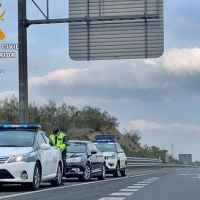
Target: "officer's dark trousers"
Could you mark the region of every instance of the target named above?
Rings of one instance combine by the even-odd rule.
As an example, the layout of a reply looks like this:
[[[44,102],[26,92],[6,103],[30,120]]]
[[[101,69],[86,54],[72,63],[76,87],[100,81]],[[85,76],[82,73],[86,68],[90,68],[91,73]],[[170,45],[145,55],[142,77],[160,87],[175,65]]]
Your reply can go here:
[[[66,156],[62,156],[63,166],[63,172],[62,177],[66,177]]]

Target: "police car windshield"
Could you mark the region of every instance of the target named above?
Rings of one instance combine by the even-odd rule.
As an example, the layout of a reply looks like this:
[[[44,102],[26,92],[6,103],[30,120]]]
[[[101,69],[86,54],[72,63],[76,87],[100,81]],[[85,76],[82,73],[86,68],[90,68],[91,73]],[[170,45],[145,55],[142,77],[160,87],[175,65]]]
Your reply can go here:
[[[85,153],[86,151],[86,144],[85,143],[73,142],[68,142],[67,151],[69,153]]]
[[[105,142],[100,142],[98,143],[94,143],[101,152],[116,152],[117,151],[115,143]]]
[[[29,147],[33,146],[34,138],[34,132],[32,131],[0,131],[0,147]]]

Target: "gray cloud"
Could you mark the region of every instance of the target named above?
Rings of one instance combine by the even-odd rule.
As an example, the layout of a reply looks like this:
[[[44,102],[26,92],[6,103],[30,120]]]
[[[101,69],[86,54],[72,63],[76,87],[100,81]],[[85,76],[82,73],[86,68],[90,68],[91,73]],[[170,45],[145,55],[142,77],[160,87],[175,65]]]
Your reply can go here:
[[[199,56],[200,50],[199,48],[194,48],[192,49],[174,49],[167,52],[162,58],[150,60],[146,62],[141,61],[136,63],[127,62],[115,64],[108,67],[108,63],[104,62],[105,65],[100,66],[100,64],[86,67],[82,63],[82,68],[72,68],[74,64],[73,62],[68,62],[67,68],[54,71],[40,77],[32,77],[29,81],[31,87],[41,87],[47,85],[58,85],[65,88],[82,86],[89,87],[93,87],[111,89],[116,88],[124,90],[132,90],[137,92],[137,90],[153,90],[164,91],[172,88],[177,89],[187,86],[188,89],[198,83],[200,70],[199,64],[200,62]],[[42,66],[47,66],[51,69],[53,68],[52,63],[56,63],[55,69],[58,66],[66,66],[65,58],[59,56],[61,51],[57,52],[58,57],[49,56],[48,60],[43,54],[43,58],[34,56],[35,60],[35,64],[39,59],[41,63],[35,70],[40,70]],[[35,65],[32,58],[31,64]],[[51,54],[56,55],[55,51]],[[46,70],[44,69],[40,71]]]

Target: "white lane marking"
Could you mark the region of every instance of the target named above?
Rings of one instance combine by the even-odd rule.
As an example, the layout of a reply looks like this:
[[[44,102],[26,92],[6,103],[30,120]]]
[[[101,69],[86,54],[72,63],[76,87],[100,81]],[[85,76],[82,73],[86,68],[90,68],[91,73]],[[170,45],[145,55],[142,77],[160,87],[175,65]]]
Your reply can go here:
[[[114,181],[127,178],[129,177],[121,177],[123,178],[119,178],[115,179],[116,178],[105,180],[94,182],[90,182],[77,184],[64,186],[57,187],[47,188],[49,189],[40,190],[29,192],[25,192],[23,193],[10,195],[6,196],[0,197],[0,199],[9,198],[19,196],[32,194],[37,193],[39,193],[52,190],[56,190],[66,188],[78,186],[85,185],[93,184],[103,182],[110,181]]]
[[[155,181],[155,178],[150,178],[145,181]]]
[[[138,182],[138,184],[147,184],[147,185],[153,182],[148,182],[144,181],[142,182]]]
[[[139,189],[140,188],[135,188],[135,186],[129,186],[126,188],[130,189],[128,188],[133,189],[135,189],[137,192]]]
[[[106,197],[99,199],[100,200],[124,200],[126,198],[124,197]]]
[[[143,184],[137,183],[132,185],[139,186],[145,186],[149,184]]]
[[[139,190],[137,189],[122,189],[118,191],[122,192],[135,192]]]
[[[135,185],[129,187],[131,187],[137,189],[143,188],[145,186],[133,186]]]
[[[150,178],[146,180],[143,181],[153,182],[159,179],[161,177],[154,177]]]
[[[145,182],[145,181],[134,184],[132,185],[134,186],[128,186],[127,189],[122,189],[118,191],[120,192],[116,192],[109,195],[111,196],[115,196],[113,199],[114,200],[120,199],[118,198],[120,197],[115,197],[118,196],[129,196],[133,194],[133,193],[138,191],[140,189],[146,186],[150,183],[151,183],[160,178],[161,177],[153,177],[146,180],[152,180],[152,182]],[[105,197],[98,200],[113,200],[112,199],[112,198],[110,199],[109,197]],[[122,199],[124,199],[123,197]]]
[[[99,199],[100,200],[124,200],[126,198],[124,197],[106,197]]]
[[[161,177],[152,177],[151,179],[150,177],[150,181],[152,178],[152,180],[156,180],[160,178]]]
[[[9,195],[1,197],[0,198],[1,199],[9,198],[19,196],[27,195],[37,193],[39,193],[52,190],[56,190],[66,188],[78,186],[92,184],[94,184],[102,182],[110,181],[114,181],[127,178],[131,178],[141,176],[149,175],[153,174],[162,173],[173,171],[176,171],[174,170],[168,170],[170,171],[165,171],[150,173],[136,175],[124,177],[122,177],[115,179],[116,178],[105,180],[94,182],[90,182],[77,184],[64,186],[52,188],[45,189],[36,191],[28,192],[21,193],[17,194]]]
[[[149,175],[154,174],[163,173],[175,171],[177,170],[168,170],[168,171],[154,172],[145,174],[141,174],[144,175]],[[140,174],[136,175],[128,176],[130,177],[135,177],[140,176],[142,175]]]
[[[126,192],[115,192],[117,193],[113,193],[109,195],[116,196],[128,196],[134,194],[132,193],[128,192],[130,193]]]

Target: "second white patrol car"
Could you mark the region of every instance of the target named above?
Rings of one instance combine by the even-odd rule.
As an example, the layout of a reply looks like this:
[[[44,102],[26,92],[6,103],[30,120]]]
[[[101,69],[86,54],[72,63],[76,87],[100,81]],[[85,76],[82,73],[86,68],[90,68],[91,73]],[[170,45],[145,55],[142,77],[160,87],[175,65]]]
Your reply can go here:
[[[37,124],[0,124],[0,188],[5,184],[9,184],[18,183],[28,187],[32,190],[38,190],[41,182],[50,182],[54,186],[61,186],[62,171],[63,165],[61,157],[61,153],[59,149],[53,146],[48,136],[45,132],[38,130],[42,127]]]
[[[115,138],[115,136],[113,135],[98,135],[96,136],[95,137],[95,141],[93,142],[97,147],[103,154],[105,159],[106,165],[106,173],[109,174],[113,174],[114,177],[119,177],[121,173],[121,176],[126,176],[126,171],[127,159],[123,149],[121,147]]]

